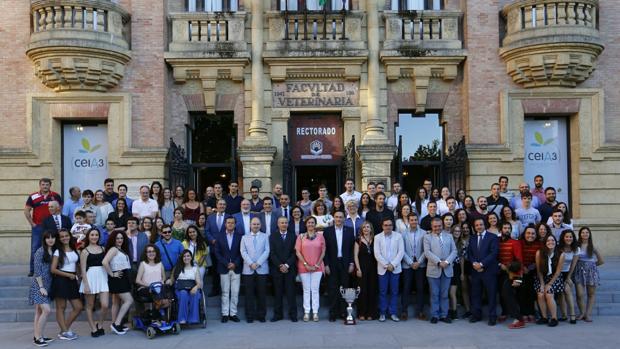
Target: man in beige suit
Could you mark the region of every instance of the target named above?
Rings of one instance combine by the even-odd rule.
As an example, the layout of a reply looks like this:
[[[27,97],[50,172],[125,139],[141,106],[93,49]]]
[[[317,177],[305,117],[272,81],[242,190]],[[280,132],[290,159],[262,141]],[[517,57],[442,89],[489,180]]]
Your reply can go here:
[[[431,293],[431,323],[435,324],[440,320],[446,323],[451,323],[451,319],[447,316],[448,314],[449,301],[448,294],[453,273],[452,263],[457,258],[457,252],[455,244],[451,234],[442,232],[443,225],[440,217],[434,217],[431,221],[431,234],[425,235],[423,244],[427,263],[426,275],[428,279]]]
[[[378,234],[375,238],[375,245],[374,254],[377,261],[377,269],[379,277],[379,321],[384,322],[388,310],[393,321],[400,321],[397,315],[397,307],[399,280],[401,270],[401,263],[404,253],[404,243],[401,234],[392,232],[394,223],[391,218],[385,218],[382,222],[383,233]],[[388,288],[390,293],[389,305],[388,309]]]

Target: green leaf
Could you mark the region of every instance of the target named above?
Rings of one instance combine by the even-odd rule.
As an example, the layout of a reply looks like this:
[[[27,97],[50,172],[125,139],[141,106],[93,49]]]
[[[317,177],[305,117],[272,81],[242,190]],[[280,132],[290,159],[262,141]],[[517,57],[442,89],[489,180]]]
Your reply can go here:
[[[90,144],[87,138],[82,138],[81,143],[84,149],[86,150],[90,150]]]
[[[540,145],[544,144],[544,142],[542,134],[539,132],[535,132],[534,137],[535,135],[535,139]]]
[[[547,145],[553,142],[555,139],[554,137],[547,139],[544,143],[544,145]]]
[[[95,146],[91,149],[90,148],[90,153],[92,153],[99,149],[101,146],[101,144],[99,144]]]

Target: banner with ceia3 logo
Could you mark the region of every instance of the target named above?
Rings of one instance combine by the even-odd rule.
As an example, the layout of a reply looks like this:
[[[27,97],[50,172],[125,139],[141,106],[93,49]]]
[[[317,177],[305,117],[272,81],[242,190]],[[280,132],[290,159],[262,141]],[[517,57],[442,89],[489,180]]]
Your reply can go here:
[[[544,187],[552,186],[556,189],[558,201],[568,202],[568,163],[567,130],[566,119],[562,118],[554,118],[543,120],[529,119],[525,120],[524,129],[524,178],[529,184],[531,188],[534,188],[534,177],[537,175],[542,175],[544,179]]]
[[[81,190],[88,189],[93,190],[102,186],[103,182],[108,176],[108,143],[107,124],[92,125],[66,124],[63,127],[63,189],[65,197],[67,197],[69,188],[73,186],[78,186]]]

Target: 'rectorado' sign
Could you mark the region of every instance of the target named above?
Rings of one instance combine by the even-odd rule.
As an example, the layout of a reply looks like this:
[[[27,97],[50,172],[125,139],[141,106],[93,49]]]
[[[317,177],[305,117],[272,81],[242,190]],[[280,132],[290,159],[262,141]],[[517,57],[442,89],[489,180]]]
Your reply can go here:
[[[273,83],[273,102],[272,104],[274,108],[320,108],[351,107],[358,106],[359,102],[359,88],[357,82],[341,81],[288,81],[290,82]]]

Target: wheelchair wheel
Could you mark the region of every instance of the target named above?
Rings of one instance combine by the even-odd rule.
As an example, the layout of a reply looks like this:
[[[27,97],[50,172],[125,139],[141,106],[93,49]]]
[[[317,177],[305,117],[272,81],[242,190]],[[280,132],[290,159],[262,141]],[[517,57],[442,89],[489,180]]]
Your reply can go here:
[[[178,322],[172,327],[171,332],[172,330],[172,334],[177,335],[181,332],[181,326]]]
[[[147,327],[146,331],[146,335],[148,339],[153,339],[156,335],[156,330],[152,327]]]

